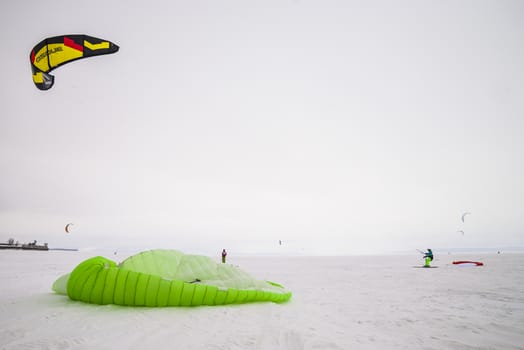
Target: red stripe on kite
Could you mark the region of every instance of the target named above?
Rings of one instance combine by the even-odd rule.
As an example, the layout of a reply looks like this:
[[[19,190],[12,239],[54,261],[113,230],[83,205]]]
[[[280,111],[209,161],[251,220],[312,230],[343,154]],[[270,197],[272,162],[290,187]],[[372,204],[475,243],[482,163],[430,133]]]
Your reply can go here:
[[[66,46],[82,52],[83,52],[83,45],[80,45],[78,44],[73,40],[67,37],[64,37],[64,45]]]
[[[32,50],[31,55],[31,61],[34,65],[35,59],[35,54],[34,50]]]

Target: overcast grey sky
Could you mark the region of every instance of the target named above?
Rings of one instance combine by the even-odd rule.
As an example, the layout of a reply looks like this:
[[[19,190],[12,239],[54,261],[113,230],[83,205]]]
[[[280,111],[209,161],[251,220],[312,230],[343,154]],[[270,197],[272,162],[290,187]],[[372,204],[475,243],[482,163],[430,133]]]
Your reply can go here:
[[[0,87],[0,239],[38,240],[54,246],[99,247],[176,248],[192,252],[212,253],[226,247],[235,252],[363,253],[432,248],[524,246],[524,1],[148,1],[5,1],[0,3],[0,20],[2,83]],[[55,85],[50,91],[39,91],[32,82],[28,56],[33,46],[45,37],[77,33],[108,39],[121,47],[119,53],[77,61],[55,70]],[[73,234],[66,235],[64,225],[75,222]],[[472,213],[464,223],[459,219],[466,210]]]

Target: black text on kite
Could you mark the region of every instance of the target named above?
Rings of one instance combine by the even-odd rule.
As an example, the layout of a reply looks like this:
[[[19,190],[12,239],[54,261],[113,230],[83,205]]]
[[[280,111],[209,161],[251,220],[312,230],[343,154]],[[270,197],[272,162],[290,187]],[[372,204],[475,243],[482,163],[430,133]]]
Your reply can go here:
[[[41,90],[48,90],[54,85],[54,77],[48,73],[58,67],[64,64],[80,59],[93,56],[109,54],[117,52],[120,48],[115,44],[106,40],[93,37],[86,35],[64,35],[44,39],[32,49],[30,56],[33,80],[36,86]]]

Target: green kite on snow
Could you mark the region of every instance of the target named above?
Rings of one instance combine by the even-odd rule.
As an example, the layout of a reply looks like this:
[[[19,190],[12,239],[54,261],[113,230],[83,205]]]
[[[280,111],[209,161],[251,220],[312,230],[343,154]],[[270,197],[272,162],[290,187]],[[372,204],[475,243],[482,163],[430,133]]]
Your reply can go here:
[[[152,307],[214,305],[235,304],[262,301],[271,301],[277,303],[288,301],[291,297],[291,292],[285,290],[283,286],[273,282],[256,280],[236,266],[216,263],[210,257],[195,255],[187,255],[175,250],[150,250],[131,256],[119,264],[100,256],[94,257],[82,262],[69,274],[64,275],[55,281],[52,288],[57,293],[67,295],[72,299],[97,304],[113,304],[131,306],[147,306]]]

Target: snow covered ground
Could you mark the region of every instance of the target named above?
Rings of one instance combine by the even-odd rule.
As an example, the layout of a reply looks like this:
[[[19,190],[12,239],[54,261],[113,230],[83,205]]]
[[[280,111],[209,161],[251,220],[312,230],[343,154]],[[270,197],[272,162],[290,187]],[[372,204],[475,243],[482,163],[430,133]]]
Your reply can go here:
[[[436,255],[434,269],[412,268],[423,263],[419,255],[319,257],[290,257],[230,256],[228,263],[237,265],[259,279],[266,279],[281,283],[294,293],[291,301],[285,304],[259,303],[227,306],[176,308],[154,308],[89,305],[51,292],[51,285],[61,274],[71,271],[78,263],[97,254],[93,252],[50,251],[46,252],[0,251],[0,349],[269,349],[524,349],[524,254],[456,254]],[[484,267],[460,267],[452,264],[452,260],[475,260],[484,262]],[[128,256],[119,254],[105,257],[119,262]]]

